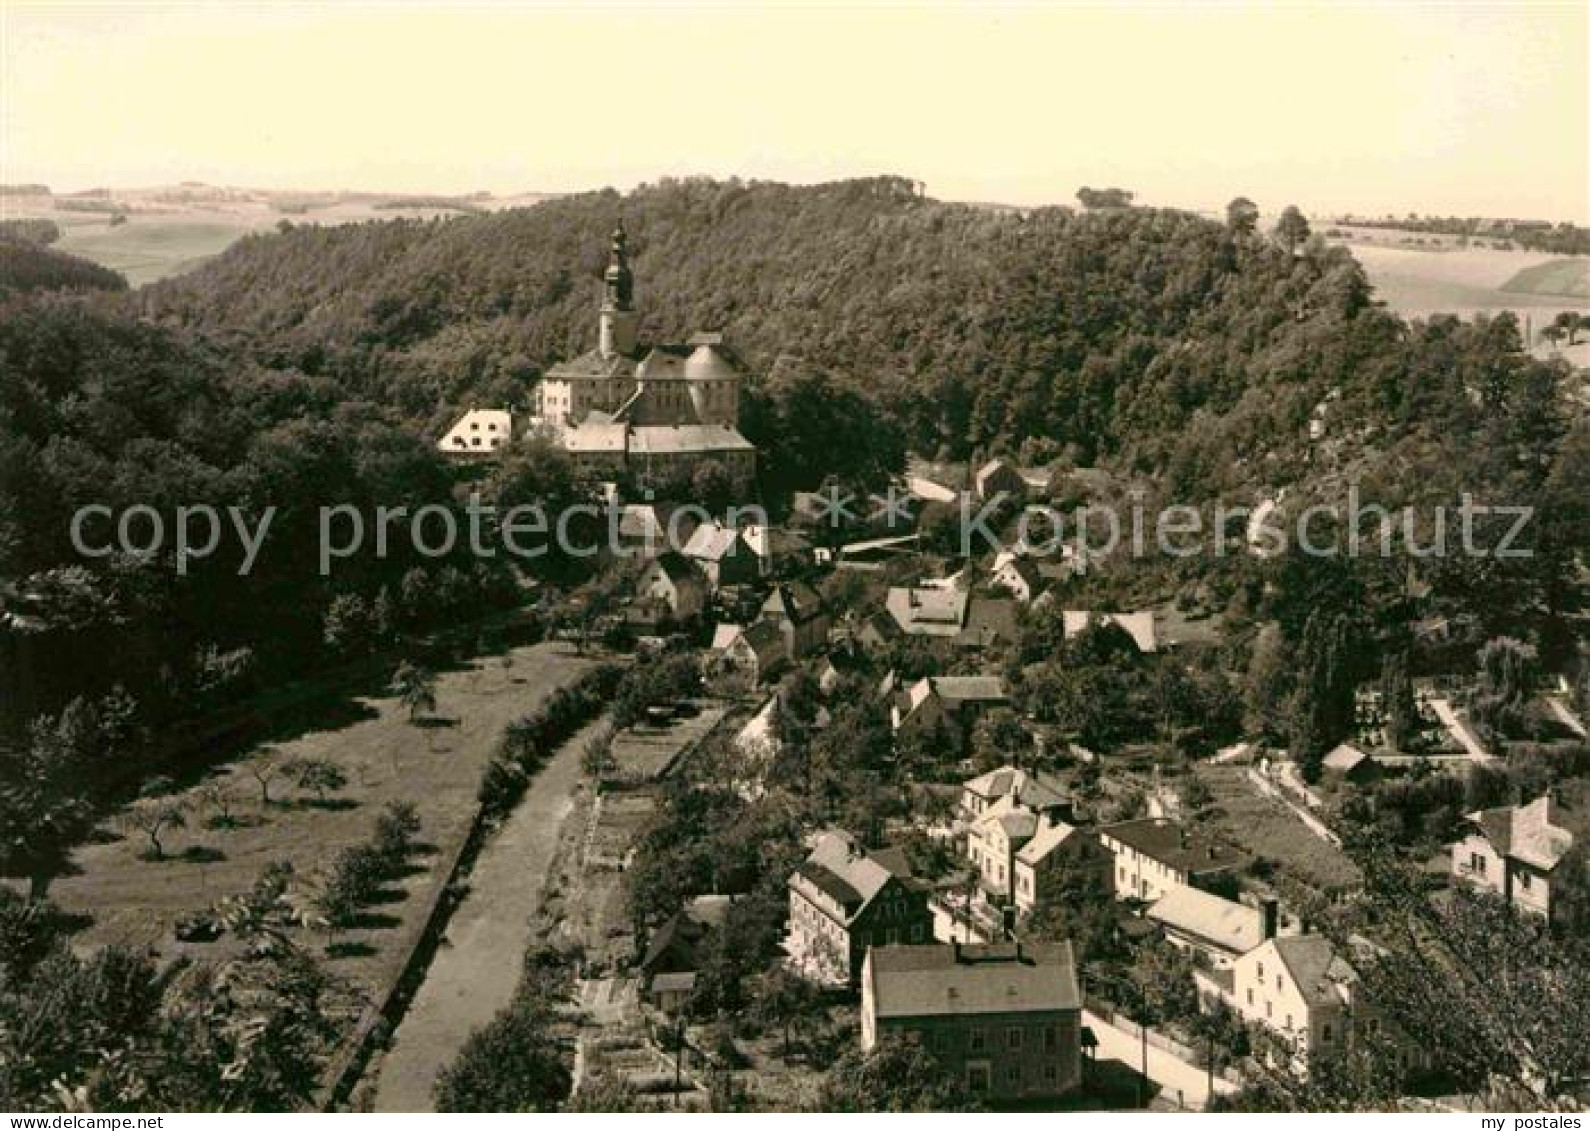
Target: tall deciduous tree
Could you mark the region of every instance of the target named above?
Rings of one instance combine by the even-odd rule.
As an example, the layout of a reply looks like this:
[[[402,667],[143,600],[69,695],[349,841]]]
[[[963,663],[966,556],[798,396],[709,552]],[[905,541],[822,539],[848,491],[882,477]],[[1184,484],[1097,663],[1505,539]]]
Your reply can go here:
[[[409,661],[402,661],[394,673],[390,686],[400,703],[406,709],[410,723],[417,723],[422,716],[437,709],[436,676],[430,669]]]
[[[1227,228],[1234,233],[1241,235],[1250,235],[1255,231],[1259,217],[1259,209],[1255,203],[1244,196],[1238,196],[1229,202],[1226,209]]]
[[[1294,205],[1288,205],[1278,220],[1275,232],[1277,240],[1288,253],[1295,253],[1309,238],[1311,230],[1307,220],[1301,211]]]

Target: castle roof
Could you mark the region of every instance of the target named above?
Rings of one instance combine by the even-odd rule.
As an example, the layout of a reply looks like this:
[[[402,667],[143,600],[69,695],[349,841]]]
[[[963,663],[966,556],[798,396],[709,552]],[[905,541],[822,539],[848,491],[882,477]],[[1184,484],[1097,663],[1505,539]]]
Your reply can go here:
[[[630,431],[630,452],[636,455],[664,455],[711,451],[755,451],[754,447],[737,429],[721,424],[684,424],[677,425],[633,426]]]

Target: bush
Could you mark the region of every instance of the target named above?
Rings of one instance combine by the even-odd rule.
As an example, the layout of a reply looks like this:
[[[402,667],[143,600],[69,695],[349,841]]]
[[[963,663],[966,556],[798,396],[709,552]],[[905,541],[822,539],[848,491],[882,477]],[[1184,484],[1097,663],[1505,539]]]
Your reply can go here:
[[[415,807],[409,802],[392,802],[377,819],[373,836],[369,842],[345,848],[335,857],[316,902],[316,911],[333,927],[347,926],[360,908],[373,902],[386,882],[398,877],[407,860],[421,826]]]
[[[457,1058],[438,1078],[435,1093],[437,1110],[449,1112],[513,1112],[553,1110],[569,1096],[572,1078],[562,1053],[545,1030],[546,1018],[537,1012],[517,1009],[505,1011],[471,1036]]]
[[[374,845],[388,863],[390,869],[399,868],[405,863],[414,846],[414,841],[421,829],[421,823],[415,806],[409,802],[390,802],[376,820]]]
[[[498,754],[487,767],[477,794],[486,816],[500,815],[509,811],[522,795],[531,777],[554,752],[597,714],[614,695],[625,673],[618,665],[604,664],[585,673],[571,685],[556,691],[538,711],[515,720],[507,727]]]

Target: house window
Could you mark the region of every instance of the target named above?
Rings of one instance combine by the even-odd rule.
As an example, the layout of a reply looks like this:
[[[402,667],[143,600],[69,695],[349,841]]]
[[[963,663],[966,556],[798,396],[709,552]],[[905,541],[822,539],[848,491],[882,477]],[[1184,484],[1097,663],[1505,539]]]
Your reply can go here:
[[[1052,1084],[1057,1082],[1058,1078],[1058,1071],[1057,1067],[1054,1063],[1050,1062],[1044,1065],[1044,1073],[1046,1081]]]
[[[1263,963],[1261,962],[1257,964],[1257,976],[1261,981],[1264,977],[1264,970]]]
[[[988,1064],[979,1064],[969,1065],[967,1069],[967,1080],[969,1090],[975,1092],[985,1092],[989,1090],[990,1076],[990,1070]]]
[[[1266,1017],[1272,1019],[1273,1019],[1273,1004],[1268,1000],[1266,1000],[1265,1007]]]
[[[1023,1032],[1021,1028],[1017,1026],[1011,1026],[1007,1031],[1007,1045],[1010,1050],[1020,1050],[1023,1046]]]
[[[1043,1035],[1044,1050],[1047,1052],[1054,1052],[1058,1043],[1058,1034],[1055,1025],[1044,1026]]]
[[[1322,1026],[1321,1034],[1322,1042],[1327,1043],[1331,1042],[1333,1038],[1333,1032],[1332,1027],[1328,1022]]]
[[[1477,852],[1472,852],[1470,859],[1470,870],[1482,876],[1486,874],[1486,861],[1484,857]]]
[[[972,1052],[980,1052],[984,1050],[984,1033],[982,1029],[978,1028],[972,1028],[969,1032],[969,1047]]]
[[[1284,1027],[1289,1030],[1293,1028],[1293,1016],[1289,1013],[1285,1015]]]
[[[1021,1083],[1021,1069],[1019,1064],[1012,1064],[1007,1069],[1007,1083],[1012,1089],[1019,1088]]]
[[[1251,1007],[1254,1003],[1254,992],[1251,986],[1246,989],[1246,997],[1247,1005]]]
[[[1518,875],[1519,885],[1522,891],[1526,891],[1530,890],[1532,881],[1531,875],[1527,872],[1520,872]]]

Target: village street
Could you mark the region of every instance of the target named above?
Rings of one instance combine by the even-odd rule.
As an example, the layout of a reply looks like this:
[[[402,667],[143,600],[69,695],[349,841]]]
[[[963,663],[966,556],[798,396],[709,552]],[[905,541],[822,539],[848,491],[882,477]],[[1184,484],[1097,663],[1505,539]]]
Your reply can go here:
[[[1160,1101],[1192,1109],[1202,1109],[1208,1100],[1208,1074],[1206,1069],[1192,1064],[1151,1043],[1147,1047],[1147,1075],[1158,1087]],[[1083,1011],[1083,1025],[1091,1029],[1098,1041],[1097,1059],[1119,1061],[1135,1073],[1142,1071],[1143,1057],[1141,1038],[1119,1028],[1092,1011]],[[1228,1094],[1236,1089],[1228,1082],[1217,1075],[1214,1082],[1216,1094]]]

